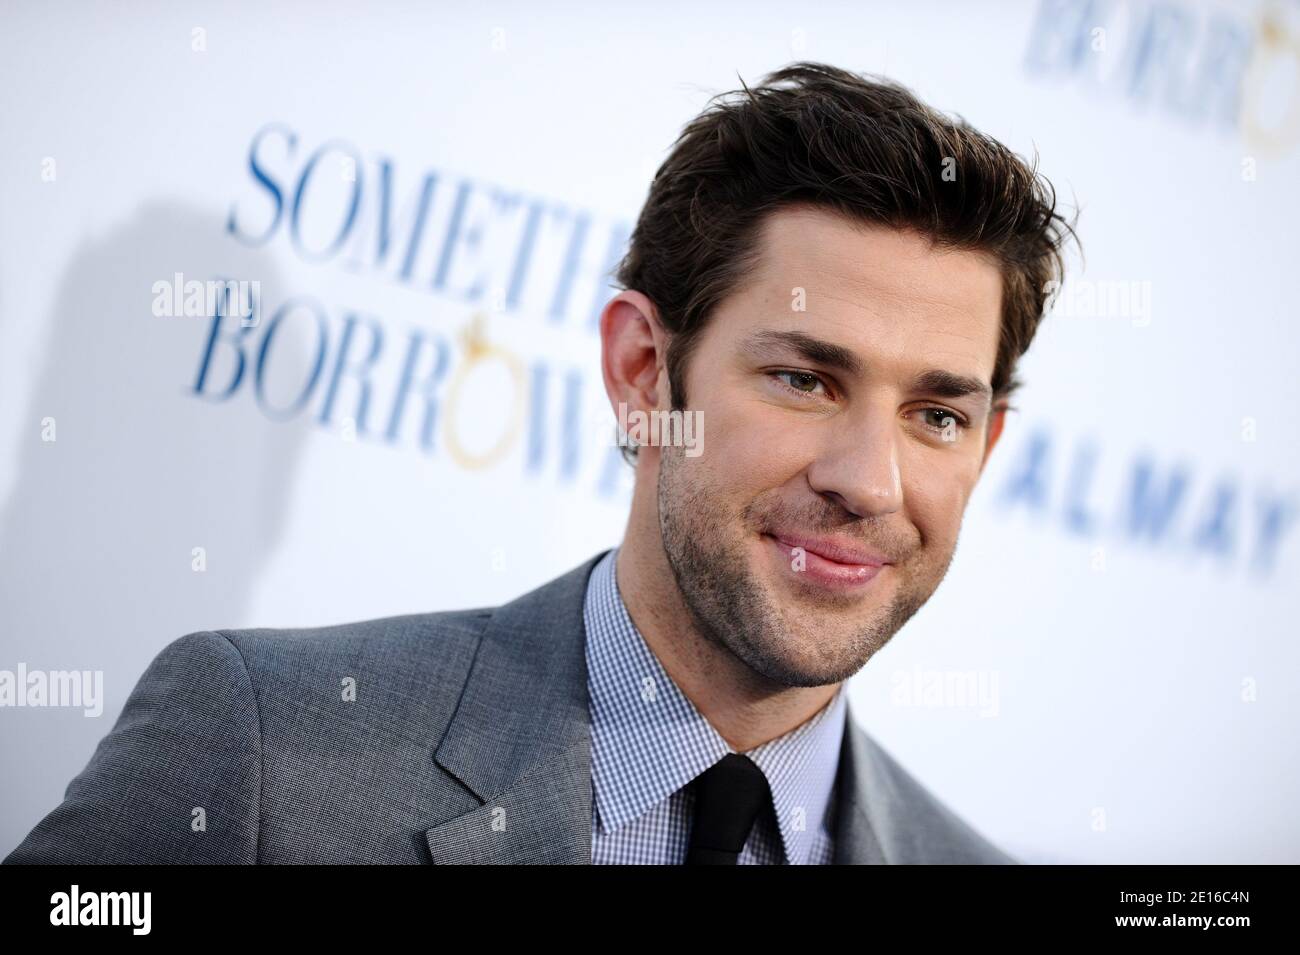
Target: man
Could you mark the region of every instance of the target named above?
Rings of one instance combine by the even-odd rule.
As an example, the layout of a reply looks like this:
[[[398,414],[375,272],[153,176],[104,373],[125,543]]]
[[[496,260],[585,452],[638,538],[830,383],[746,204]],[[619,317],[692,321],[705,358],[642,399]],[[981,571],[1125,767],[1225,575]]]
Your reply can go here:
[[[930,597],[947,571],[967,501],[1001,433],[1016,362],[1029,346],[1062,266],[1060,247],[1071,230],[1055,211],[1051,187],[1000,144],[927,108],[904,89],[819,64],[797,63],[691,122],[656,176],[601,321],[603,379],[619,421],[669,423],[668,429],[629,427],[636,481],[624,542],[503,607],[394,617],[317,629],[196,632],[177,639],[155,658],[86,769],[6,862],[1006,863],[1012,861],[923,788],[850,717],[844,685]]]

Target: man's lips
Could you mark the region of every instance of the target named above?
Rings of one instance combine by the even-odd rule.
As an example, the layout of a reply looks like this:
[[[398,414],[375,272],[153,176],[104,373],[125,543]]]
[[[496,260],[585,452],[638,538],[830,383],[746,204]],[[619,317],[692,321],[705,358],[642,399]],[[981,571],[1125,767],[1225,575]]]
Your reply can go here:
[[[808,536],[780,531],[772,531],[769,535],[791,548],[799,548],[832,562],[850,567],[879,567],[892,562],[887,557],[857,543]]]

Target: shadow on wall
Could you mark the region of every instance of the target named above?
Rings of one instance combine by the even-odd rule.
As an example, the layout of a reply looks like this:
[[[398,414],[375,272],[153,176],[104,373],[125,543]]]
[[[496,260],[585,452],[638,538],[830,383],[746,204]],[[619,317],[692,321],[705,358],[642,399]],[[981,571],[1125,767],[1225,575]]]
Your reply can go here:
[[[67,784],[85,765],[98,741],[110,730],[136,680],[161,647],[188,631],[243,626],[258,578],[283,533],[285,513],[307,432],[302,424],[273,422],[257,411],[246,382],[227,403],[200,397],[193,390],[211,329],[210,317],[154,316],[155,282],[225,277],[260,281],[263,299],[278,302],[284,293],[270,257],[230,241],[222,217],[173,201],[143,205],[128,223],[78,246],[61,278],[44,360],[22,414],[16,484],[0,512],[0,669],[103,671],[101,716],[87,719],[84,707],[0,708],[0,770],[9,782],[0,796],[0,856],[7,854],[62,797]],[[309,366],[306,342],[293,342],[293,322],[277,331],[275,361]],[[226,369],[211,368],[214,394],[230,380],[234,350],[217,347]],[[195,548],[203,548],[206,569],[195,570]],[[299,369],[278,365],[290,381]],[[50,418],[56,440],[44,440]]]

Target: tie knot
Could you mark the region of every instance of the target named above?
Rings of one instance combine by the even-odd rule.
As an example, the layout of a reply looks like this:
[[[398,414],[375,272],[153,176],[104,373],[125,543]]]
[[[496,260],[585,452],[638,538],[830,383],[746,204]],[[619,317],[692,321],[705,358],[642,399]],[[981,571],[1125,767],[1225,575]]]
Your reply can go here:
[[[693,781],[695,804],[687,864],[735,864],[759,814],[771,801],[769,784],[762,770],[746,755],[730,752]]]

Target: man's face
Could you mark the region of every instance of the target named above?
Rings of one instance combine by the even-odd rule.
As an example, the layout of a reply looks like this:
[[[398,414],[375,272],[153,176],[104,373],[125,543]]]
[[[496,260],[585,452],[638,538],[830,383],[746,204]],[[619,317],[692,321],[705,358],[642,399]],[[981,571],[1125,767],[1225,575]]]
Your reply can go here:
[[[684,372],[688,410],[702,414],[703,454],[688,457],[681,446],[659,448],[658,507],[664,549],[684,598],[704,636],[727,647],[754,671],[783,686],[819,686],[841,681],[859,670],[934,592],[950,564],[967,501],[1002,425],[988,393],[1000,329],[1001,276],[994,262],[974,252],[937,251],[915,233],[854,225],[822,210],[796,206],[773,213],[765,222],[762,264],[753,279],[719,306],[697,343]]]

